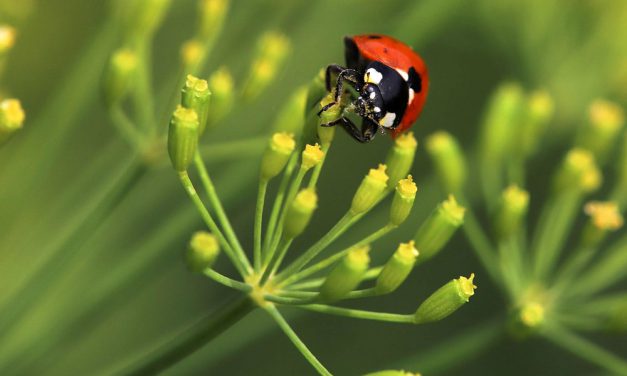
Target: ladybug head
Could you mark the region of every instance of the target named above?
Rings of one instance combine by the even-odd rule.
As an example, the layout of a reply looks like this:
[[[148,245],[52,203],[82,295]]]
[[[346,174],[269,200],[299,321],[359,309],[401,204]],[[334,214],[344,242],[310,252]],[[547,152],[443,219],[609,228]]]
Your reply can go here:
[[[378,86],[372,83],[365,83],[361,91],[361,93],[353,103],[357,114],[362,117],[367,118],[377,123],[378,124],[384,113],[384,108],[385,104]]]

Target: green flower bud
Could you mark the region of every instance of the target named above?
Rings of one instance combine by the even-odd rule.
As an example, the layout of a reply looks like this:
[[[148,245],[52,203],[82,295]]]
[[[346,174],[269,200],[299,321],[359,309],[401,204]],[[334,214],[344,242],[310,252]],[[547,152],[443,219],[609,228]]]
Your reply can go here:
[[[602,180],[602,176],[600,171],[596,164],[593,154],[586,150],[575,148],[568,152],[562,165],[555,178],[554,187],[557,192],[569,191],[574,189],[585,193],[592,192],[600,187]]]
[[[596,100],[591,105],[589,109],[589,121],[581,130],[576,141],[576,146],[588,150],[593,153],[597,161],[604,162],[613,149],[616,139],[624,125],[624,113],[621,107],[614,103],[603,100]]]
[[[198,144],[199,132],[198,134],[199,126],[198,116],[194,110],[179,106],[174,112],[170,122],[168,140],[168,150],[171,162],[176,171],[180,172],[185,171],[194,158]]]
[[[17,131],[22,128],[25,118],[24,110],[22,109],[20,101],[16,99],[7,99],[0,101],[0,145],[7,140]]]
[[[388,179],[389,179],[386,173],[386,167],[384,164],[380,164],[377,169],[370,169],[368,175],[363,179],[361,184],[358,188],[353,198],[350,210],[353,215],[364,213],[369,210],[377,202],[384,192],[386,188]]]
[[[525,97],[522,88],[517,83],[507,83],[500,86],[493,95],[488,106],[483,122],[482,139],[482,145],[481,150],[483,154],[483,160],[502,160],[503,156],[511,149],[515,137],[518,133],[522,111],[525,107]]]
[[[269,180],[278,175],[282,171],[295,147],[295,142],[292,134],[280,132],[274,134],[271,138],[268,146],[262,158],[261,165],[261,178],[264,180]]]
[[[436,291],[430,296],[420,305],[415,314],[415,319],[416,323],[424,323],[438,321],[450,315],[463,305],[468,302],[470,297],[474,294],[476,287],[473,283],[474,273],[469,278],[463,277],[452,280],[448,283]]]
[[[525,115],[524,120],[521,126],[520,136],[516,144],[520,147],[522,155],[525,157],[532,155],[537,149],[539,143],[546,129],[554,114],[554,102],[549,93],[543,90],[539,90],[531,93],[527,100]]]
[[[16,29],[8,25],[0,25],[0,57],[4,55],[11,50],[15,43],[16,35]]]
[[[183,43],[181,47],[180,54],[182,63],[185,68],[185,71],[195,71],[200,63],[205,53],[206,49],[205,45],[196,39],[192,39]]]
[[[334,138],[335,132],[335,127],[333,126],[327,127],[320,124],[328,124],[337,120],[343,116],[342,112],[342,108],[339,104],[335,104],[320,114],[318,121],[317,133],[321,143],[324,147],[330,145]],[[334,95],[332,91],[319,102],[319,109],[334,101]]]
[[[188,249],[186,255],[186,260],[189,269],[194,272],[201,272],[206,269],[212,267],[220,253],[220,247],[217,238],[213,235],[204,231],[199,231],[193,234],[190,240]]]
[[[181,104],[185,107],[193,110],[197,113],[199,122],[199,136],[202,136],[206,126],[209,112],[209,103],[211,94],[208,87],[208,83],[206,80],[200,79],[191,75],[188,75],[184,86],[182,90],[182,99]]]
[[[259,39],[257,50],[257,55],[252,64],[247,82],[244,90],[243,97],[248,100],[254,99],[271,83],[282,66],[287,55],[290,49],[290,44],[289,40],[285,35],[274,32],[267,32]]]
[[[372,372],[374,373],[369,373],[363,376],[421,376],[421,374],[420,373],[416,373],[408,372],[401,370],[381,370],[383,371]]]
[[[384,266],[377,279],[375,288],[378,293],[389,293],[394,291],[404,282],[411,272],[415,264],[419,253],[414,244],[414,240],[407,243],[401,243],[393,255]]]
[[[215,124],[227,115],[233,107],[235,99],[234,86],[233,79],[227,68],[221,67],[210,76],[208,80],[209,88],[211,94],[211,110],[209,114],[209,120],[211,125]]]
[[[105,104],[109,107],[118,103],[124,99],[130,88],[137,68],[137,57],[135,53],[128,49],[119,49],[111,57],[103,78],[103,87]]]
[[[304,231],[310,220],[314,211],[317,207],[317,195],[313,189],[302,189],[295,197],[286,214],[283,234],[288,239],[292,239],[299,235]]]
[[[520,307],[516,313],[517,315],[517,319],[525,328],[529,329],[538,327],[544,321],[546,312],[545,307],[541,304],[534,301],[525,303],[522,307]]]
[[[516,232],[520,228],[521,223],[527,212],[529,201],[529,195],[527,191],[521,189],[515,185],[511,185],[502,192],[499,208],[494,220],[496,232],[501,239],[507,238]]]
[[[598,246],[605,238],[609,232],[618,230],[623,226],[624,220],[617,203],[609,201],[608,202],[590,201],[584,207],[584,211],[589,217],[589,221],[582,233],[582,245],[588,247]]]
[[[318,144],[312,145],[307,144],[302,154],[301,168],[306,171],[312,168],[318,164],[324,159],[325,153],[321,149]]]
[[[297,139],[302,132],[305,119],[305,104],[307,93],[307,88],[303,86],[294,92],[294,94],[290,97],[282,108],[277,117],[272,128],[274,132],[282,132],[293,133]]]
[[[455,199],[451,194],[448,199],[439,205],[419,228],[414,238],[415,244],[421,255],[420,262],[424,262],[437,254],[452,237],[455,232],[463,223],[465,208],[459,205]]]
[[[370,258],[368,254],[369,250],[368,246],[351,249],[346,256],[340,261],[328,275],[320,288],[320,298],[324,301],[336,301],[341,299],[354,289],[358,287],[368,269]]]
[[[411,175],[408,175],[406,179],[402,179],[398,181],[395,194],[393,200],[390,211],[390,224],[397,226],[403,223],[409,215],[414,203],[417,191],[417,187],[413,180]]]
[[[221,30],[228,11],[229,4],[229,0],[200,0],[199,4],[200,20],[198,30],[198,37],[202,40],[213,40]]]
[[[452,193],[459,192],[465,183],[466,177],[466,165],[464,156],[456,140],[447,132],[440,131],[433,134],[427,139],[426,149],[435,164],[435,168],[442,185],[447,192]]]
[[[150,38],[160,26],[171,3],[171,0],[136,0],[127,21],[127,31],[130,37]]]
[[[410,171],[413,163],[418,144],[412,132],[408,132],[400,135],[395,139],[394,145],[388,154],[386,159],[387,171],[389,177],[388,184],[389,189],[393,188],[397,183],[400,180],[406,177]]]

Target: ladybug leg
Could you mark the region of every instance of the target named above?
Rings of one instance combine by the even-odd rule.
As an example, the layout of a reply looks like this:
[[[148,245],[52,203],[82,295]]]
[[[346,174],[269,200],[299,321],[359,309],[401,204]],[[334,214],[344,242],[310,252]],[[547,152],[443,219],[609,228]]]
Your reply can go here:
[[[379,126],[374,123],[369,124],[371,125],[362,124],[362,128],[361,130],[348,118],[343,117],[328,125],[340,124],[354,139],[362,143],[366,143],[371,141],[374,137]],[[374,125],[374,131],[372,128]],[[323,126],[327,126],[326,124]]]
[[[339,75],[340,73],[346,69],[346,68],[336,64],[327,65],[325,77],[326,85],[326,90],[330,92],[332,88],[331,85],[332,76],[335,74],[335,75]]]
[[[368,141],[365,142],[372,140],[375,136],[377,133],[379,129],[379,124],[372,120],[367,118],[364,118],[362,123],[361,130],[362,137]]]
[[[344,87],[344,82],[346,81],[354,87],[357,92],[361,91],[362,82],[360,73],[353,69],[343,69],[339,74],[337,79],[335,97],[335,102],[339,102],[340,98],[343,93]]]

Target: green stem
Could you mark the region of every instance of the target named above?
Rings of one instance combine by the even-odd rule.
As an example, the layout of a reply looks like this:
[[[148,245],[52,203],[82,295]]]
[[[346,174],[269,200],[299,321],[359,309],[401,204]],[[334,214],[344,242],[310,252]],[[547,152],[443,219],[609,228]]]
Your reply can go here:
[[[240,291],[246,294],[250,293],[252,291],[252,287],[247,284],[230,278],[225,276],[218,272],[212,269],[205,269],[202,273],[217,282],[227,287],[235,289]]]
[[[139,149],[142,145],[144,141],[144,136],[136,129],[135,125],[128,117],[122,108],[118,105],[114,105],[114,106],[110,111],[110,115],[114,125],[124,140],[130,144],[135,150]]]
[[[323,144],[320,149],[324,152],[324,156],[323,158],[314,168],[310,179],[308,185],[309,188],[315,188],[319,179],[323,166],[328,154],[331,145],[329,144]]]
[[[260,284],[262,285],[266,283],[266,281],[276,273],[280,266],[293,240],[294,239],[288,239],[283,237],[278,246],[278,251],[274,254],[272,258],[263,270],[263,272]]]
[[[369,311],[352,309],[319,304],[313,304],[311,305],[304,305],[300,307],[309,310],[321,313],[329,314],[359,319],[379,321],[401,323],[406,323],[415,324],[414,314],[402,314],[386,313]]]
[[[215,213],[220,224],[224,230],[226,237],[230,243],[234,252],[240,263],[244,266],[249,274],[252,270],[251,265],[225,212],[224,208],[213,183],[209,175],[205,164],[199,153],[197,151],[194,162],[205,190],[211,206],[215,212]]]
[[[240,297],[217,311],[204,318],[160,348],[146,358],[141,360],[136,364],[120,373],[131,376],[148,375],[155,375],[165,370],[191,354],[218,336],[234,324],[238,322],[255,308],[251,301],[246,297]]]
[[[277,304],[284,305],[300,306],[304,305],[308,305],[316,302],[318,293],[312,293],[316,296],[302,298],[300,297],[282,296],[271,294],[265,294],[263,297],[266,301]]]
[[[232,262],[242,277],[244,277],[248,274],[246,266],[241,263],[220,229],[218,227],[200,198],[189,177],[187,171],[181,171],[179,174],[179,178],[186,192],[196,207],[202,218],[205,223],[211,231],[218,239],[225,252]]]
[[[263,220],[263,213],[266,191],[267,191],[268,181],[265,179],[260,179],[259,181],[254,224],[254,268],[256,272],[261,271],[262,264],[261,245],[261,239]]]
[[[273,306],[267,306],[265,309],[276,322],[283,331],[301,353],[310,363],[320,375],[329,376],[333,376],[319,361],[315,356],[300,339],[277,309]]]
[[[152,55],[151,40],[142,38],[135,42],[136,49],[139,59],[136,74],[136,88],[134,98],[138,122],[151,136],[155,134],[158,126],[155,111],[152,84]]]

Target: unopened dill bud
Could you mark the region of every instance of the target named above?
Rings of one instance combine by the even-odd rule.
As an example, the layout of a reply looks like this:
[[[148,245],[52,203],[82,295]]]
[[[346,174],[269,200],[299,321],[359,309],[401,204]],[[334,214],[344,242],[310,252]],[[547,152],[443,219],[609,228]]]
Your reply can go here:
[[[623,226],[624,220],[621,214],[617,203],[609,201],[610,202],[590,201],[584,207],[584,211],[589,217],[589,221],[582,233],[582,243],[584,246],[591,247],[596,246],[604,239],[608,232],[615,231],[619,229]]]
[[[116,104],[123,100],[130,88],[137,68],[137,56],[132,50],[126,49],[119,49],[111,57],[103,78],[104,99],[107,106],[111,106]]]
[[[358,287],[368,269],[370,258],[368,254],[369,250],[369,246],[355,248],[350,250],[345,257],[341,260],[337,264],[328,275],[320,288],[320,298],[324,301],[336,301],[341,299],[354,289]]]
[[[181,60],[186,71],[194,71],[202,59],[205,52],[205,46],[199,40],[195,39],[191,39],[184,42],[181,48],[180,52],[181,56]]]
[[[302,153],[302,157],[301,168],[306,171],[310,169],[320,163],[324,159],[325,153],[321,149],[318,144],[312,145],[307,144],[303,152]]]
[[[458,204],[453,195],[450,195],[448,199],[440,204],[436,208],[419,228],[414,238],[416,248],[421,252],[420,262],[424,262],[437,254],[452,237],[455,232],[463,223],[465,208]]]
[[[182,90],[182,98],[181,102],[182,106],[192,109],[197,113],[199,124],[199,136],[202,136],[206,126],[209,112],[209,103],[211,94],[208,87],[208,83],[206,80],[200,79],[191,75],[188,75],[184,86]]]
[[[447,132],[440,131],[435,133],[428,138],[426,144],[426,148],[428,152],[435,164],[436,171],[445,190],[449,193],[455,193],[460,191],[466,179],[466,171],[465,160],[460,147],[455,139]]]
[[[24,110],[22,109],[20,101],[16,99],[7,99],[0,101],[0,145],[7,140],[17,131],[22,128],[25,118]]]
[[[410,171],[413,163],[418,144],[412,132],[408,132],[400,135],[395,139],[394,145],[388,153],[385,164],[388,166],[387,171],[389,177],[388,184],[388,188],[390,189],[395,187],[398,181],[406,177]]]
[[[600,162],[604,162],[612,151],[617,137],[624,125],[624,113],[621,107],[614,103],[604,100],[596,100],[590,106],[588,115],[589,115],[588,121],[581,130],[576,141],[576,146],[588,150],[594,154],[596,160]]]
[[[476,287],[473,283],[474,273],[467,278],[463,277],[453,280],[443,286],[426,299],[419,307],[415,314],[415,323],[423,323],[437,321],[447,317],[469,301],[469,298],[473,295]]]
[[[288,210],[285,218],[283,235],[288,239],[292,239],[299,235],[304,231],[310,220],[317,206],[317,196],[314,189],[302,189],[295,197]]]
[[[319,124],[317,128],[317,133],[322,145],[330,145],[334,138],[335,132],[335,126],[321,126],[325,124],[332,124],[343,116],[341,106],[336,103],[320,114],[319,120]],[[334,95],[332,91],[320,101],[319,104],[320,109],[334,102]]]
[[[8,25],[0,25],[0,57],[6,53],[11,50],[15,43],[16,35],[16,30],[12,27]]]
[[[260,38],[257,48],[257,56],[254,58],[243,95],[246,99],[250,100],[256,98],[268,85],[275,77],[277,73],[281,68],[290,49],[289,39],[285,35],[275,32],[267,32]]]
[[[211,268],[219,256],[220,250],[219,244],[217,238],[210,233],[203,231],[199,231],[193,234],[190,240],[186,256],[187,265],[190,270],[194,272],[201,272],[207,268]]]
[[[214,39],[221,29],[227,13],[229,4],[229,0],[199,0],[199,9],[200,15],[198,31],[198,37],[202,40],[207,40]]]
[[[284,132],[293,133],[297,139],[299,138],[302,132],[305,119],[305,104],[307,93],[307,86],[302,86],[295,91],[285,103],[282,107],[274,122],[272,129],[275,132]]]
[[[144,38],[152,36],[154,33],[160,26],[170,5],[172,0],[139,0],[135,2],[135,6],[131,13],[127,23],[128,32],[130,36]]]
[[[180,172],[185,171],[194,158],[198,144],[199,132],[199,123],[198,116],[194,110],[179,106],[174,112],[169,126],[168,145],[168,150],[171,162],[176,171]]]
[[[295,147],[295,142],[292,134],[281,132],[273,134],[262,158],[260,175],[262,180],[269,180],[278,175],[282,171]]]
[[[384,266],[377,279],[375,288],[378,293],[389,293],[394,291],[404,282],[411,272],[415,264],[419,253],[415,246],[414,241],[400,244],[396,251]]]
[[[539,303],[531,301],[525,304],[518,310],[517,314],[517,318],[525,327],[530,328],[535,328],[539,326],[544,320],[545,316],[545,307]]]
[[[481,151],[484,162],[494,163],[494,161],[500,161],[506,152],[511,148],[514,137],[518,131],[521,118],[522,109],[524,108],[525,100],[524,94],[522,88],[517,83],[507,83],[500,86],[493,95],[488,106],[483,122]]]
[[[233,78],[227,68],[221,67],[212,74],[208,79],[209,89],[211,93],[211,110],[209,116],[210,124],[215,124],[230,112],[233,107],[235,98]]]
[[[498,238],[504,239],[507,238],[513,234],[519,229],[528,209],[529,201],[529,196],[528,192],[520,188],[516,185],[511,185],[502,192],[499,208],[496,215],[494,224]]]
[[[546,90],[538,90],[531,93],[527,99],[526,104],[526,109],[520,131],[520,136],[517,140],[516,144],[518,144],[524,157],[527,157],[535,152],[541,139],[546,129],[554,114],[554,102],[552,97]]]
[[[419,373],[414,373],[401,370],[381,370],[383,371],[372,372],[374,373],[369,373],[363,376],[421,376],[421,374]]]
[[[562,165],[555,178],[555,188],[557,192],[576,190],[586,193],[594,191],[601,185],[602,177],[601,173],[596,164],[593,154],[585,149],[575,148],[568,152]]]
[[[413,180],[411,175],[408,175],[406,179],[402,179],[398,181],[395,192],[390,211],[390,224],[397,226],[403,223],[409,215],[414,203],[417,191],[417,187]]]
[[[362,181],[361,185],[358,188],[353,198],[350,210],[353,215],[364,213],[369,210],[375,204],[385,191],[388,179],[386,172],[386,167],[384,164],[380,164],[377,169],[370,169],[369,172]]]

